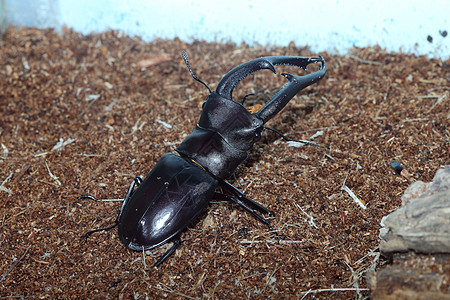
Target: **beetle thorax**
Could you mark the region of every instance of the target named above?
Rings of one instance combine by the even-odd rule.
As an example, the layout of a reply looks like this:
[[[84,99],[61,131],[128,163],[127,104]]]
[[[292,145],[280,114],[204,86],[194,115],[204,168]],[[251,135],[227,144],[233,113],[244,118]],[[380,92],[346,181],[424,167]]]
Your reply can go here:
[[[222,97],[213,91],[208,97],[204,104],[202,113],[199,122],[192,132],[179,146],[176,151],[200,164],[218,178],[227,178],[233,173],[237,166],[247,158],[247,152],[260,137],[264,128],[263,121],[250,112],[241,104]]]

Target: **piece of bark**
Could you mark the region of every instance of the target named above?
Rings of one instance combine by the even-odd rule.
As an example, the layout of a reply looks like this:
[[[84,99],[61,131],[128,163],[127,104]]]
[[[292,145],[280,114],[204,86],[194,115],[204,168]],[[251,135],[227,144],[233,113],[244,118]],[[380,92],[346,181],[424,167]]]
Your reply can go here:
[[[450,165],[444,169],[438,170],[432,182],[426,183],[419,181],[410,185],[402,197],[402,206],[392,213],[382,219],[381,223],[383,227],[380,231],[380,253],[392,259],[390,264],[368,276],[368,280],[372,299],[450,299]]]
[[[380,250],[383,255],[388,256],[392,253],[412,250],[417,252],[426,253],[450,253],[450,165],[445,168],[437,171],[432,183],[416,182],[410,185],[402,198],[403,206],[381,220],[381,224],[383,227],[380,231]]]
[[[408,253],[397,253],[393,255],[391,264],[369,276],[368,284],[371,290],[371,299],[432,299],[450,299],[449,289],[450,269],[450,254],[437,254],[433,255],[425,254],[415,254],[413,251]]]

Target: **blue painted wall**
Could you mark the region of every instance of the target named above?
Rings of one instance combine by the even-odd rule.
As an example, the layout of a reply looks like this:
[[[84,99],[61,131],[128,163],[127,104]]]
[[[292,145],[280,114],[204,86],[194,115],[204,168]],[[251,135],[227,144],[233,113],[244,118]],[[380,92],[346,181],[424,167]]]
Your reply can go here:
[[[450,0],[420,1],[416,0],[404,1],[387,0],[371,1],[349,0],[345,1],[331,0],[322,0],[308,1],[303,0],[289,1],[284,0],[272,1],[231,0],[223,1],[204,0],[190,1],[167,0],[163,1],[151,0],[0,0],[0,13],[7,24],[62,28],[63,24],[83,33],[99,32],[111,29],[117,29],[130,35],[138,35],[147,41],[157,38],[172,38],[177,37],[188,41],[194,38],[209,41],[232,41],[238,43],[244,41],[250,44],[275,45],[285,46],[293,40],[298,46],[309,45],[313,51],[324,51],[344,53],[354,45],[360,47],[378,45],[390,51],[400,51],[450,59],[450,37],[444,34],[449,31]]]

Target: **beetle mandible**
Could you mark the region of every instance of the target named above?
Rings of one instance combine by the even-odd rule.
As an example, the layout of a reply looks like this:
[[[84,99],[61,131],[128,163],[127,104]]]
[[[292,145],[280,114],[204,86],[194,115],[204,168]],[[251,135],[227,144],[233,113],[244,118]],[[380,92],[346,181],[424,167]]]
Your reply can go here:
[[[247,197],[235,187],[226,181],[234,171],[248,156],[247,152],[260,137],[265,129],[270,129],[280,134],[285,139],[289,139],[275,130],[263,125],[276,115],[300,90],[322,79],[326,72],[326,64],[323,57],[272,56],[255,59],[234,68],[221,79],[214,92],[193,73],[188,61],[187,53],[183,50],[182,55],[193,78],[206,86],[210,92],[204,103],[200,119],[189,136],[175,149],[175,153],[167,153],[157,163],[144,180],[139,177],[135,178],[128,189],[119,213],[114,224],[108,227],[89,231],[84,235],[85,239],[92,233],[103,230],[108,230],[117,226],[120,240],[130,249],[138,251],[149,250],[169,242],[174,244],[156,261],[155,266],[159,265],[174,252],[181,242],[180,233],[199,216],[212,199],[217,199],[233,201],[241,206],[255,217],[270,227],[269,221],[258,213],[255,209],[265,213],[272,214],[267,208]],[[240,103],[232,100],[232,92],[239,82],[252,73],[266,68],[276,74],[275,65],[290,65],[305,69],[310,63],[320,63],[319,70],[299,77],[288,73],[281,73],[289,82],[280,90],[258,111],[254,113],[249,111]],[[95,198],[89,195],[83,195],[78,198]],[[219,186],[224,193],[216,192]],[[314,144],[306,141],[299,141],[306,144]]]

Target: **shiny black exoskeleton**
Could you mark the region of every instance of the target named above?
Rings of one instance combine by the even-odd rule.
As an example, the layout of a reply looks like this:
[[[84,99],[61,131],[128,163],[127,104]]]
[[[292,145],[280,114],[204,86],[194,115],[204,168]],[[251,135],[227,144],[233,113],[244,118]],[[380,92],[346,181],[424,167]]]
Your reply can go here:
[[[261,221],[270,226],[269,221],[256,212],[252,207],[266,213],[271,213],[268,209],[248,198],[236,188],[225,181],[248,156],[247,152],[260,137],[266,128],[264,124],[275,115],[302,89],[320,80],[326,74],[326,65],[323,57],[300,57],[276,56],[259,58],[238,66],[225,75],[218,84],[216,91],[210,93],[203,105],[201,117],[191,134],[175,149],[176,153],[165,154],[143,181],[138,176],[130,185],[115,224],[109,227],[90,231],[85,236],[97,231],[109,229],[118,226],[119,238],[129,249],[141,251],[157,247],[168,242],[175,243],[154,265],[157,266],[173,253],[179,245],[181,232],[195,220],[212,199],[231,200],[243,207]],[[310,63],[320,63],[320,70],[303,76],[281,73],[288,79],[288,83],[279,91],[257,112],[251,113],[242,104],[232,100],[232,93],[237,84],[247,76],[259,70],[268,69],[276,73],[274,65],[291,65],[305,69]],[[190,71],[195,79],[205,84],[194,75],[187,60],[187,54],[183,51],[183,56]],[[224,193],[216,193],[216,187],[220,187]],[[94,198],[92,196],[84,195],[79,198]]]

